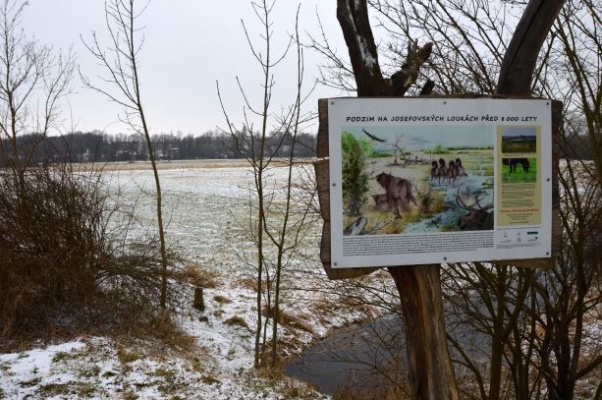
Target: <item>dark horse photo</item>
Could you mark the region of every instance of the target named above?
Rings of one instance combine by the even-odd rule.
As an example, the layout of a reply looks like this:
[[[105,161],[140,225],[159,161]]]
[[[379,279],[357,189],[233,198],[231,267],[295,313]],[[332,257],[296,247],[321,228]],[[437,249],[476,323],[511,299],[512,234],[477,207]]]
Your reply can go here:
[[[509,173],[514,173],[518,171],[516,169],[517,165],[521,165],[522,168],[525,173],[529,173],[530,164],[528,158],[503,158],[502,160],[502,164],[504,165],[508,165],[509,167]]]
[[[502,182],[507,183],[532,183],[536,182],[538,174],[538,162],[537,158],[515,157],[505,157],[501,159],[502,168],[501,172],[502,176]]]

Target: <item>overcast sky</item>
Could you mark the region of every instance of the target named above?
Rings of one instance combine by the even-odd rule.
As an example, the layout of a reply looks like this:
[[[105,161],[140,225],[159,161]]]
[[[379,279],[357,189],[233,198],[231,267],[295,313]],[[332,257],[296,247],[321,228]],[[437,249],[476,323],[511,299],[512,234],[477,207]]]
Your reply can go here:
[[[260,66],[253,60],[240,20],[244,20],[257,46],[262,46],[259,36],[262,28],[252,9],[250,0],[151,0],[149,6],[137,24],[144,29],[145,41],[139,60],[141,66],[142,96],[152,133],[189,133],[200,134],[226,125],[217,96],[216,81],[218,81],[231,121],[237,123],[242,122],[242,99],[235,79],[239,77],[251,101],[258,105],[262,75]],[[103,0],[31,0],[23,12],[22,25],[27,34],[34,35],[42,43],[67,50],[72,45],[82,72],[95,83],[102,83],[98,76],[105,73],[96,66],[94,58],[84,47],[80,36],[89,41],[92,31],[97,31],[102,40],[106,31]],[[69,97],[69,109],[65,109],[65,125],[82,131],[103,130],[110,132],[127,132],[126,128],[117,122],[121,109],[99,94],[82,87],[77,76],[73,84],[75,93]],[[324,0],[302,0],[300,16],[301,34],[307,31],[317,34],[317,12],[339,54],[346,55],[346,50],[336,16],[336,1]],[[293,33],[297,0],[277,0],[272,16],[274,36],[273,52],[282,51],[287,36]],[[275,111],[294,101],[296,68],[291,56],[289,62],[274,71],[276,84],[274,101]],[[321,62],[317,56],[306,52],[306,69],[305,78],[310,84],[318,75],[317,65]],[[308,105],[317,109],[317,98],[345,95],[332,89],[318,87]],[[317,122],[310,130],[317,131]]]

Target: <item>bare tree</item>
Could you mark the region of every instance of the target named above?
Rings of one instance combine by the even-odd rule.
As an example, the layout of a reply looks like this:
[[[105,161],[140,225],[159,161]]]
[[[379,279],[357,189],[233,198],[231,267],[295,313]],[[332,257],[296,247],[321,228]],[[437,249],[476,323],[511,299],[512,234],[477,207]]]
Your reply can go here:
[[[401,158],[403,158],[403,154],[404,148],[403,149],[404,135],[402,134],[397,134],[394,139],[393,143],[391,143],[392,148],[393,146],[394,156],[394,160],[393,165],[398,165],[398,153]]]
[[[414,398],[423,398],[458,399],[458,394],[446,342],[437,337],[436,332],[445,332],[443,317],[442,298],[440,292],[440,281],[439,266],[432,265],[419,267],[389,268],[390,273],[394,279],[399,293],[406,325],[410,382]],[[403,96],[417,80],[420,67],[426,62],[431,53],[432,44],[428,43],[420,48],[415,42],[409,45],[405,61],[401,68],[388,79],[384,78],[378,59],[378,53],[368,17],[367,1],[354,1],[338,0],[337,5],[337,16],[347,44],[357,87],[358,97],[387,96]]]
[[[102,45],[96,32],[92,32],[92,42],[84,42],[85,46],[96,59],[99,65],[104,68],[109,77],[101,78],[104,83],[112,85],[113,89],[108,89],[93,83],[88,79],[82,76],[85,85],[90,88],[106,96],[111,100],[121,106],[124,112],[120,120],[136,133],[142,135],[145,139],[155,181],[156,214],[160,244],[162,284],[160,304],[162,308],[166,308],[167,298],[168,261],[163,212],[163,201],[160,181],[153,144],[142,99],[139,61],[140,53],[144,38],[138,39],[139,30],[136,26],[136,21],[151,2],[144,2],[141,7],[135,8],[135,0],[110,0],[105,3],[106,26],[110,40],[108,48]]]
[[[74,70],[74,61],[71,53],[64,53],[29,38],[20,27],[20,17],[27,2],[15,0],[2,0],[0,7],[0,137],[3,143],[9,143],[8,147],[0,147],[1,155],[15,167],[14,171],[22,172],[23,168],[32,164],[36,145],[39,145],[52,129],[57,129],[60,122],[60,112],[59,103],[62,98],[69,93]],[[36,133],[36,142],[28,146],[27,151],[19,146],[18,137],[27,133]]]
[[[575,398],[579,383],[585,380],[596,381],[595,375],[602,367],[602,348],[587,327],[589,321],[601,317],[597,306],[602,300],[600,286],[602,269],[600,265],[602,199],[601,178],[602,155],[600,151],[602,118],[602,78],[599,72],[602,61],[602,38],[598,29],[602,16],[598,2],[585,0],[575,4],[568,1],[554,27],[554,40],[548,40],[548,58],[543,61],[539,71],[537,85],[546,96],[562,99],[565,105],[563,127],[559,150],[565,161],[559,175],[561,190],[561,216],[563,227],[563,246],[554,269],[539,273],[536,289],[537,297],[530,315],[540,330],[533,347],[538,357],[536,361],[542,372],[550,399]],[[589,156],[578,153],[575,143],[591,149]],[[602,383],[598,385],[591,398],[602,398]]]
[[[494,29],[489,33],[486,28],[490,26],[495,27],[500,21],[485,3],[476,2],[463,6],[464,2],[402,2],[372,1],[368,3],[379,13],[381,27],[393,33],[392,42],[405,35],[407,46],[391,43],[382,47],[392,65],[403,65],[391,68],[390,78],[384,78],[378,58],[382,53],[376,45],[368,16],[367,2],[340,0],[338,4],[337,13],[349,51],[358,96],[403,96],[418,79],[419,69],[424,63],[433,79],[426,80],[421,89],[414,89],[416,94],[428,94],[438,82],[445,93],[452,93],[476,87],[480,93],[529,94],[537,56],[563,1],[546,2],[530,1],[524,11],[511,40],[507,32]],[[448,358],[446,345],[428,333],[444,329],[439,274],[439,266],[389,268],[398,288],[408,326],[407,331],[411,379],[415,398],[457,398],[451,367],[444,362]],[[492,311],[497,318],[492,331],[495,353],[490,376],[490,398],[498,398],[504,349],[517,325],[520,312],[517,306],[527,296],[531,273],[527,272],[518,276],[521,282],[513,309],[503,301],[511,281],[503,278],[514,274],[498,268],[499,280],[492,281],[499,295]],[[420,49],[413,38],[424,35],[433,43]],[[479,55],[484,48],[490,50],[490,63]],[[463,29],[466,21],[473,21],[474,31]],[[330,54],[328,46],[318,46],[321,53]],[[437,68],[437,60],[442,60],[444,65],[453,68]],[[429,383],[431,378],[437,380],[437,384]],[[405,59],[401,51],[407,47]]]
[[[236,144],[236,150],[246,158],[253,169],[255,181],[253,198],[256,204],[250,204],[254,214],[250,215],[252,229],[248,232],[257,250],[256,269],[256,302],[257,312],[255,338],[255,368],[267,364],[264,354],[268,339],[267,330],[271,322],[271,355],[269,365],[274,367],[279,358],[278,349],[278,328],[283,313],[281,299],[284,268],[290,264],[308,223],[315,189],[309,191],[299,190],[295,181],[301,167],[296,164],[294,158],[297,135],[310,118],[302,110],[303,98],[303,56],[298,35],[298,10],[294,33],[279,55],[274,56],[272,38],[274,34],[271,17],[276,0],[251,1],[253,8],[262,28],[261,43],[264,47],[260,49],[254,43],[244,22],[243,26],[250,49],[265,78],[261,85],[263,92],[262,102],[257,106],[250,103],[241,84],[239,86],[244,99],[246,112],[260,119],[261,125],[258,131],[254,131],[251,123],[246,119],[240,129],[235,129],[229,118],[218,85],[218,93],[230,135]],[[275,72],[280,63],[284,61],[291,49],[296,50],[297,70],[292,99],[289,106],[279,114],[275,114],[271,102],[275,89]],[[282,180],[274,178],[274,168],[286,168],[286,173]]]
[[[409,38],[421,31],[436,46],[425,70],[436,83],[436,91],[448,94],[460,92],[530,94],[563,100],[565,107],[561,124],[562,133],[558,150],[567,161],[561,165],[559,177],[562,193],[563,246],[553,268],[540,271],[482,264],[449,266],[451,280],[444,276],[445,285],[455,286],[450,297],[452,307],[461,307],[459,314],[469,326],[491,338],[491,346],[486,354],[487,366],[483,369],[477,358],[452,334],[450,338],[457,352],[456,361],[471,370],[481,398],[535,398],[546,392],[553,398],[573,398],[576,383],[587,378],[600,366],[599,347],[592,346],[583,322],[598,315],[592,306],[598,302],[599,267],[594,260],[598,253],[600,235],[597,228],[599,211],[600,81],[600,37],[595,27],[600,21],[598,3],[589,1],[567,2],[549,36],[545,33],[562,6],[562,2],[530,2],[528,8],[514,2],[411,2],[399,3],[371,1],[382,27],[389,31],[393,43],[382,46],[384,51],[389,51],[393,60],[402,47],[393,45],[402,34]],[[591,149],[591,160],[578,160],[578,147]],[[511,40],[512,26],[522,13],[522,21],[516,32],[514,45]],[[583,357],[584,343],[588,343],[587,357]],[[544,42],[543,52],[535,51]],[[534,25],[534,20],[547,22]],[[467,396],[477,396],[469,392],[463,392]]]

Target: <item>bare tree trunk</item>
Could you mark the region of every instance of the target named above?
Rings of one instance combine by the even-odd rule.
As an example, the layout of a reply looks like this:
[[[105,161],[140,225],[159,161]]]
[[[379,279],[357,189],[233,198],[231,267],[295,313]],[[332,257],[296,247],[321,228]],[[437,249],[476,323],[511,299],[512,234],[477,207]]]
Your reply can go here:
[[[538,56],[544,41],[566,0],[530,0],[513,35],[502,64],[496,90],[497,94],[512,95],[529,95],[531,91],[531,85]]]
[[[162,211],[162,193],[156,159],[142,101],[139,73],[138,56],[143,40],[137,41],[135,36],[138,32],[134,25],[139,14],[135,12],[134,0],[110,0],[105,5],[105,9],[107,29],[111,34],[111,46],[115,49],[113,57],[103,49],[95,32],[92,36],[92,43],[83,43],[100,64],[104,66],[109,76],[105,81],[113,84],[115,93],[93,85],[89,80],[83,77],[84,85],[103,94],[124,108],[125,116],[122,122],[126,123],[133,131],[144,136],[152,166],[156,192],[156,215],[160,242],[161,276],[160,305],[163,310],[167,308],[167,299],[168,261],[164,223]]]
[[[262,27],[262,50],[256,48],[243,21],[243,26],[248,43],[263,73],[263,96],[259,108],[248,102],[242,86],[240,87],[247,107],[252,113],[261,118],[261,128],[255,135],[247,120],[243,126],[242,132],[235,130],[230,122],[218,89],[218,93],[230,134],[236,143],[236,150],[248,160],[253,169],[255,179],[254,188],[257,199],[257,205],[252,204],[253,210],[252,220],[257,222],[252,228],[252,236],[257,250],[256,277],[257,292],[256,299],[257,316],[256,323],[254,365],[257,369],[262,366],[275,367],[278,363],[278,329],[282,315],[281,304],[281,291],[282,275],[289,260],[289,254],[296,248],[302,233],[306,213],[301,219],[293,218],[294,208],[299,206],[295,203],[293,182],[295,143],[302,119],[301,108],[303,101],[302,91],[303,75],[303,60],[300,42],[298,35],[298,13],[295,22],[295,39],[291,38],[288,45],[281,54],[274,57],[272,38],[274,34],[271,16],[275,1],[262,0],[251,3]],[[275,85],[273,71],[286,56],[293,43],[296,43],[297,55],[297,82],[294,102],[281,116],[275,117],[271,111],[271,102]],[[273,195],[277,187],[271,188],[269,182],[275,162],[274,157],[288,157],[288,170],[284,204],[278,204]],[[266,346],[271,320],[271,347]],[[265,356],[265,352],[271,348],[269,364]],[[291,144],[284,146],[287,137],[291,140]],[[276,120],[276,125],[272,125],[271,119]],[[267,309],[267,316],[263,314],[263,309]],[[283,218],[276,222],[275,218]]]
[[[388,268],[398,290],[406,324],[407,351],[409,360],[409,379],[412,386],[412,396],[416,399],[458,399],[458,393],[448,348],[443,313],[439,264],[426,266],[402,266]],[[400,71],[394,74],[391,80],[383,78],[378,61],[377,51],[368,18],[366,0],[338,0],[337,16],[346,40],[357,86],[358,97],[387,96],[402,96],[415,81],[421,64],[425,62],[430,53],[432,47],[429,43],[420,49],[416,46],[409,48],[406,62]]]
[[[393,278],[400,295],[406,327],[406,335],[409,363],[409,379],[411,386],[414,399],[459,399],[449,354],[446,339],[441,290],[440,273],[440,265],[424,265],[422,266],[392,267],[388,269]]]
[[[156,162],[155,152],[152,145],[152,141],[149,132],[143,110],[139,90],[138,83],[136,92],[139,106],[140,117],[152,167],[156,193],[155,197],[156,205],[156,213],[158,228],[160,243],[161,269],[160,306],[165,310],[167,306],[167,292],[168,270],[168,263],[166,242],[163,215],[162,199],[163,200],[159,174]],[[137,68],[134,68],[136,82],[138,82],[138,77]]]

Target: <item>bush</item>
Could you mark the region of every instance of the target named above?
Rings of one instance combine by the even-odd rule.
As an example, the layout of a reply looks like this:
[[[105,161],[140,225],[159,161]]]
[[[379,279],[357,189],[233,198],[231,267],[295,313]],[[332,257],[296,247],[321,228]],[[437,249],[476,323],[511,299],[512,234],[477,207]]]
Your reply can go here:
[[[367,159],[367,154],[371,154],[372,150],[369,144],[365,141],[359,140],[351,133],[344,131],[341,139],[342,157],[343,157],[342,174],[343,196],[345,204],[345,212],[350,216],[356,216],[361,215],[360,211],[367,201],[368,183],[368,175],[365,170]]]
[[[129,331],[134,326],[141,328],[152,325],[160,317],[158,303],[160,284],[160,271],[153,245],[138,246],[136,251],[127,247],[108,227],[108,221],[114,209],[101,183],[101,172],[74,175],[68,166],[39,166],[19,171],[12,169],[0,170],[0,288],[0,344],[7,344],[13,339],[25,340],[42,337],[69,336],[86,331],[95,333]]]

